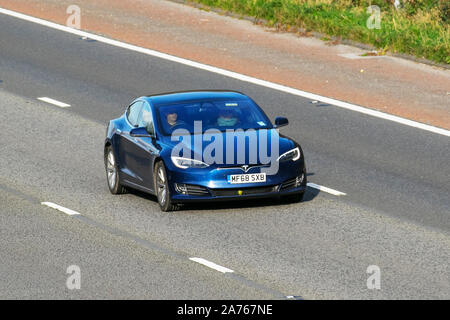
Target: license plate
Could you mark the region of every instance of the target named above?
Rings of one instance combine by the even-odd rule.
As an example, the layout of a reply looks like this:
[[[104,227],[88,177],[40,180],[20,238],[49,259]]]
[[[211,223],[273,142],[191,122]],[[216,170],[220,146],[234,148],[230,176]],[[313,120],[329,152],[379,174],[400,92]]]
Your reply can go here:
[[[228,175],[227,178],[227,182],[231,184],[236,184],[255,183],[259,183],[266,182],[266,173],[256,173],[254,174],[248,174]]]

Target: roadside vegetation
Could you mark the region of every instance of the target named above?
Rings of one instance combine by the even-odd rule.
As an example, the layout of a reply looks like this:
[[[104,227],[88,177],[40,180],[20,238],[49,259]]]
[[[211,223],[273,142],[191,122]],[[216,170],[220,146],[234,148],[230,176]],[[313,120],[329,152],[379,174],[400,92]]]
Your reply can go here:
[[[450,64],[450,0],[372,0],[343,0],[339,1],[329,0],[188,0],[194,2],[231,12],[264,20],[267,25],[289,31],[301,29],[308,31],[315,31],[326,35],[325,40],[329,37],[336,37],[373,45],[382,54],[387,51],[410,54],[419,58],[424,58],[439,63]],[[368,28],[367,21],[375,12],[368,12],[368,7],[374,5],[380,7],[380,28]],[[373,26],[374,20],[370,20]]]

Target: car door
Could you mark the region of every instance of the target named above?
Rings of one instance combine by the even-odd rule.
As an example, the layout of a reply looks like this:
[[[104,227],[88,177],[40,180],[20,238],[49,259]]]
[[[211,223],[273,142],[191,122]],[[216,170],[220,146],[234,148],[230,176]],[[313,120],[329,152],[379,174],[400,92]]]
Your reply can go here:
[[[144,102],[142,101],[137,101],[132,104],[128,108],[125,116],[127,121],[127,125],[121,133],[120,138],[120,143],[119,158],[121,170],[123,174],[123,178],[126,183],[133,185],[140,185],[142,180],[138,175],[136,171],[137,164],[135,160],[136,158],[134,154],[136,151],[135,143],[136,145],[136,138],[131,136],[130,133],[131,130],[138,127],[138,119],[142,109]]]
[[[151,107],[148,102],[144,102],[138,120],[138,127],[145,127],[150,136],[151,137],[137,137],[135,141],[135,146],[133,154],[134,158],[133,162],[136,166],[136,173],[142,180],[142,186],[153,191],[153,162],[158,153],[158,150],[156,146],[156,139],[154,127],[154,120]]]

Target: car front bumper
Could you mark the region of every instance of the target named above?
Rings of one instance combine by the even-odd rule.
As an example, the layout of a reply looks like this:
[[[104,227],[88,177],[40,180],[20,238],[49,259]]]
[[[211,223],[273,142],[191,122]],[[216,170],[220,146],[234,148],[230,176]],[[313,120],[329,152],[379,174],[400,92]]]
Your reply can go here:
[[[299,186],[301,187],[293,188],[288,190],[260,193],[256,193],[239,195],[236,189],[236,195],[221,196],[209,195],[187,195],[179,194],[172,196],[172,202],[175,203],[201,202],[218,201],[233,201],[253,199],[270,198],[275,198],[291,194],[302,193],[306,191],[306,186]]]
[[[227,175],[243,173],[235,170],[189,170],[168,170],[169,185],[172,203],[215,201],[222,201],[252,199],[276,197],[305,192],[307,179],[305,167],[303,161],[284,165],[275,175],[267,175],[265,183],[229,184],[227,181]],[[259,169],[256,169],[249,173],[260,173]]]

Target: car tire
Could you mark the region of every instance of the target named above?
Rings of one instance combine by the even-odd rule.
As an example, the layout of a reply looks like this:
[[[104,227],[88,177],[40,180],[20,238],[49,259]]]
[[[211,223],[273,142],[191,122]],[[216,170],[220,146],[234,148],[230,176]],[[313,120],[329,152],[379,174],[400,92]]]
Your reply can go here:
[[[155,193],[157,197],[158,203],[162,211],[167,212],[175,210],[179,207],[172,203],[171,199],[166,170],[163,161],[159,161],[155,164],[154,171],[154,177]]]
[[[127,192],[126,188],[120,184],[119,172],[113,149],[110,145],[105,148],[104,157],[105,166],[108,188],[112,194],[122,194]]]

